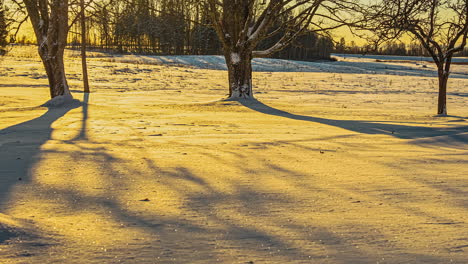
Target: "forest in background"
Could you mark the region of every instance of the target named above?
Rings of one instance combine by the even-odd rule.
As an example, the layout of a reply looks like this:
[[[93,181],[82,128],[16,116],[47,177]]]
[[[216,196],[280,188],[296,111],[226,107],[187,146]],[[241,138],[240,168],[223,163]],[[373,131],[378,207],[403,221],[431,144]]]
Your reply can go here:
[[[103,1],[93,1],[87,8],[87,44],[90,49],[116,53],[125,53],[153,55],[222,55],[222,46],[210,22],[209,15],[206,10],[201,9],[197,1],[189,0],[107,0]],[[371,44],[365,45],[358,45],[353,41],[348,41],[344,38],[335,41],[330,35],[318,34],[310,30],[299,37],[287,47],[271,56],[275,58],[310,61],[321,59],[330,59],[330,53],[337,53],[388,55],[413,56],[425,56],[429,55],[422,45],[418,43],[406,43],[399,41],[391,41],[377,47]],[[4,10],[0,8],[0,47],[5,47],[8,43],[27,44],[36,44],[24,35],[16,39],[8,37],[8,25]],[[68,40],[68,47],[78,49],[81,44],[80,23],[74,23],[69,33]],[[259,48],[267,47],[277,42],[282,34],[277,34],[277,38],[270,38],[261,42]],[[468,47],[461,51],[454,56],[468,56]],[[78,10],[73,11],[78,15]]]
[[[190,0],[115,0],[108,2],[97,2],[89,7],[87,28],[88,36],[88,46],[93,49],[121,53],[128,53],[160,55],[222,55],[222,47],[215,30],[210,23],[207,11],[200,8],[199,4]],[[333,49],[334,45],[331,38],[307,31],[291,45],[275,55],[276,58],[304,60],[328,59]],[[74,47],[81,45],[79,25],[75,24],[71,29],[69,36],[69,46]],[[271,38],[262,42],[259,46],[270,46],[279,39]]]
[[[405,43],[400,41],[391,41],[387,42],[380,46],[376,47],[372,45],[367,45],[361,46],[357,45],[354,41],[346,42],[345,38],[341,38],[339,42],[335,44],[334,49],[334,53],[355,54],[384,55],[409,56],[424,56],[428,57],[430,56],[423,46],[419,43],[413,42],[409,43]],[[464,50],[455,54],[455,56],[464,57],[468,57],[468,48],[465,48]]]

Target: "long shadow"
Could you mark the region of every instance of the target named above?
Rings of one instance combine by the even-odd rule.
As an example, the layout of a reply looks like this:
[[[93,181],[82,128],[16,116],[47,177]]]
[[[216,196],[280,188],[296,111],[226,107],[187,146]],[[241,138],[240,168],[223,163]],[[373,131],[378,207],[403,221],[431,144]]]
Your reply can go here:
[[[72,109],[79,107],[79,101],[75,101],[66,107],[54,108],[50,108],[41,116],[31,120],[0,130],[0,153],[3,158],[0,161],[0,208],[4,207],[8,201],[8,197],[11,190],[16,184],[23,182],[29,182],[33,177],[31,170],[34,165],[39,160],[41,152],[41,146],[50,140],[53,131],[52,124]]]
[[[352,263],[368,263],[379,258],[378,254],[368,253],[355,248],[345,239],[324,228],[317,226],[304,226],[296,224],[285,217],[279,216],[275,218],[275,223],[270,223],[271,203],[281,204],[279,209],[289,207],[294,201],[280,194],[267,194],[263,191],[242,184],[236,185],[237,193],[229,194],[215,189],[202,177],[183,167],[166,169],[159,167],[153,160],[145,159],[148,164],[144,171],[137,167],[133,168],[123,164],[123,160],[116,159],[104,149],[93,153],[93,156],[80,161],[104,162],[100,165],[100,170],[109,177],[110,186],[102,185],[104,189],[113,186],[126,186],[127,191],[132,188],[126,177],[115,177],[119,175],[138,175],[143,178],[151,178],[151,175],[162,175],[157,179],[166,187],[185,196],[184,208],[185,214],[205,217],[218,225],[210,226],[183,216],[176,217],[168,216],[156,211],[143,215],[111,198],[112,192],[102,196],[87,195],[72,189],[48,187],[48,192],[40,195],[54,201],[59,197],[63,206],[76,212],[90,208],[102,208],[125,227],[131,226],[144,231],[149,237],[132,243],[140,252],[129,259],[130,263],[137,261],[141,263],[150,263],[149,259],[162,258],[162,263],[169,258],[177,263],[187,263],[187,257],[182,253],[188,249],[193,249],[194,259],[201,258],[204,262],[193,263],[221,263],[217,258],[223,256],[216,249],[213,238],[226,244],[224,247],[254,252],[260,259],[265,258],[265,251],[270,251],[269,261],[276,263],[278,259],[285,258],[297,262],[311,263],[315,260],[319,261],[328,257],[321,253],[314,253],[298,247],[290,240],[274,233],[270,230],[263,230],[260,224],[252,226],[213,212],[222,211],[225,207],[234,208],[239,207],[237,211],[239,215],[279,227],[283,230],[298,234],[296,238],[309,243],[320,241],[324,246],[342,250],[334,254],[337,259],[355,258],[359,260]],[[396,256],[401,259],[408,258],[417,259],[424,263],[442,263],[443,259],[436,256],[404,253],[404,256]],[[125,261],[125,256],[118,252],[118,244],[113,252],[99,257],[103,258],[121,258]],[[87,249],[88,257],[94,254],[91,248]],[[190,186],[198,186],[197,191],[190,191]],[[253,256],[243,255],[245,262]],[[122,164],[125,170],[113,166]],[[87,156],[74,153],[82,159]],[[173,234],[174,229],[178,230],[178,236]]]
[[[289,206],[293,201],[279,194],[267,195],[261,191],[242,185],[235,186],[239,190],[234,194],[228,194],[215,189],[201,177],[184,167],[178,167],[166,170],[159,167],[151,160],[146,159],[149,165],[145,172],[128,168],[127,174],[134,175],[140,175],[144,177],[157,174],[164,175],[160,179],[166,187],[186,196],[184,207],[187,214],[206,217],[219,225],[209,227],[185,217],[173,217],[155,212],[144,215],[138,214],[136,210],[124,206],[116,200],[97,196],[89,195],[69,189],[55,188],[48,186],[48,192],[40,195],[51,200],[56,200],[60,196],[60,202],[67,208],[77,212],[91,208],[105,208],[105,212],[112,212],[111,216],[126,227],[130,226],[144,231],[150,237],[131,244],[141,251],[136,256],[128,256],[130,263],[150,263],[149,259],[162,258],[163,262],[170,257],[176,263],[187,263],[187,259],[183,252],[188,249],[193,248],[194,259],[201,258],[204,262],[193,263],[221,263],[217,258],[223,256],[216,249],[212,241],[213,237],[227,244],[231,248],[254,252],[260,259],[265,258],[265,250],[270,251],[269,260],[276,263],[278,258],[285,258],[295,261],[305,261],[310,264],[311,258],[319,261],[327,257],[323,254],[310,252],[304,249],[296,247],[292,242],[270,231],[262,230],[261,225],[251,226],[213,213],[226,207],[240,205],[239,214],[262,221],[268,221],[272,203],[279,203],[281,208]],[[310,231],[306,236],[298,236],[304,241],[312,242],[319,241],[329,248],[339,247],[343,252],[336,253],[336,259],[352,257],[361,259],[359,263],[370,263],[369,259],[378,259],[376,255],[367,253],[354,248],[343,239],[327,229],[313,226],[306,227],[292,223],[285,217],[277,216],[275,225],[296,234],[302,234],[305,230]],[[106,160],[100,168],[108,176],[121,174],[112,166],[123,161],[110,158],[111,154],[101,151],[94,153],[93,161]],[[427,256],[407,253],[408,257],[420,259],[426,263],[440,263],[443,261],[435,256]],[[119,245],[115,245],[114,253],[99,254],[99,258],[121,258],[125,261],[127,256],[123,256],[119,251]],[[111,186],[122,185],[130,187],[124,178],[114,177]],[[187,187],[194,184],[205,191],[201,193],[188,191]],[[90,247],[87,251],[89,257],[95,254]],[[177,237],[172,233],[175,228],[179,231]],[[105,197],[112,197],[112,193],[108,193]],[[252,257],[245,255],[245,261]],[[121,252],[126,252],[124,247]]]
[[[90,94],[88,93],[83,93],[82,112],[82,124],[79,134],[72,140],[85,140],[87,139],[87,135],[86,133],[87,129],[88,111],[89,98]]]
[[[343,94],[349,95],[350,94],[414,94],[410,91],[406,90],[380,90],[376,91],[366,90],[335,90],[331,89],[313,90],[289,90],[273,89],[270,91],[278,91],[292,93],[311,93],[328,95]],[[447,93],[447,95],[454,96],[464,97],[468,97],[468,93],[464,93],[455,92],[451,93]],[[438,92],[424,92],[424,94],[438,94]]]
[[[402,139],[413,139],[432,138],[446,136],[443,140],[445,142],[449,141],[455,143],[468,144],[468,136],[463,134],[468,132],[468,126],[459,126],[442,128],[438,127],[422,126],[410,126],[398,124],[392,124],[380,122],[373,122],[354,120],[338,120],[294,114],[274,108],[256,100],[238,100],[241,104],[253,110],[264,114],[277,116],[296,120],[312,122],[338,127],[343,129],[364,134],[382,134],[391,136]]]
[[[122,225],[118,228],[136,228],[148,234],[146,238],[132,242],[130,246],[135,248],[135,255],[124,256],[129,252],[127,248],[122,248],[122,253],[118,245],[108,253],[97,252],[93,247],[86,248],[86,258],[100,259],[104,262],[114,263],[116,257],[122,258],[123,262],[134,263],[152,263],[157,256],[163,259],[161,263],[171,262],[182,263],[190,262],[184,252],[190,251],[190,257],[203,259],[203,263],[221,263],[216,259],[222,256],[222,251],[216,251],[216,240],[224,243],[224,249],[233,249],[233,253],[247,261],[251,259],[249,255],[235,253],[237,248],[241,252],[253,252],[254,256],[279,263],[278,259],[288,259],[297,262],[306,263],[321,262],[329,256],[298,247],[294,244],[294,239],[299,239],[305,243],[315,243],[319,241],[329,250],[341,249],[336,255],[336,259],[360,258],[355,263],[366,263],[380,259],[378,255],[357,249],[350,243],[330,230],[317,226],[304,226],[290,221],[287,216],[270,217],[272,204],[279,204],[278,210],[286,210],[294,201],[286,195],[268,193],[240,182],[235,184],[236,193],[226,193],[215,188],[202,176],[184,167],[175,167],[167,168],[161,167],[152,159],[143,159],[142,165],[133,166],[109,152],[106,148],[86,137],[86,120],[88,116],[88,110],[86,102],[83,106],[83,122],[80,134],[77,138],[66,143],[75,144],[78,149],[72,152],[64,151],[62,155],[70,155],[77,163],[97,166],[103,181],[99,187],[103,189],[99,194],[82,192],[63,186],[48,185],[38,189],[43,191],[37,196],[50,201],[58,201],[65,208],[74,212],[87,211],[91,209],[104,208],[102,217],[110,217]],[[132,186],[132,181],[145,181],[149,183],[156,180],[160,183],[153,186],[170,189],[184,197],[183,210],[185,214],[178,216],[165,215],[163,211],[155,210],[142,214],[140,209],[126,206],[114,197],[116,188],[121,188],[139,195],[134,200],[140,199],[138,186]],[[39,122],[42,128],[41,142],[46,143],[52,133],[51,124],[61,116],[56,113],[57,117],[49,116],[46,123]],[[435,256],[406,253],[403,258],[419,259],[423,263],[442,263],[443,259]],[[242,219],[256,219],[259,223],[255,225],[244,223],[238,218],[215,213],[234,209]],[[261,222],[296,235],[293,239],[282,236],[269,229],[262,228]],[[210,226],[200,221],[192,219],[192,215],[199,217],[206,217],[215,224]],[[278,166],[272,167],[272,175],[289,172]],[[35,142],[33,150],[36,158],[40,152],[40,144]],[[79,139],[83,139],[87,143],[91,143],[98,147],[88,148],[89,144],[80,145]],[[127,144],[127,149],[131,150],[139,146]],[[8,132],[18,131],[12,126]],[[73,181],[73,175],[67,175],[70,181]],[[27,126],[20,126],[21,130],[27,130]],[[31,158],[30,165],[38,161]],[[152,198],[148,205],[155,203]],[[31,134],[25,132],[25,138]],[[243,155],[238,159],[246,159]],[[350,233],[351,238],[357,237]],[[335,263],[349,263],[339,261]]]

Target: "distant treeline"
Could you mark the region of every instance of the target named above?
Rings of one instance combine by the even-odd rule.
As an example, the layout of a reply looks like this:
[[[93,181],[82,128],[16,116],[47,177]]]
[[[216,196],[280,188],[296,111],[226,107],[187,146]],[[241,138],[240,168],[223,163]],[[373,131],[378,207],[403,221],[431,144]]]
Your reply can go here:
[[[88,31],[88,46],[93,49],[121,53],[164,55],[223,55],[222,46],[214,29],[210,24],[207,12],[199,7],[193,0],[114,0],[109,4],[96,4],[89,8]],[[334,47],[333,41],[328,37],[321,36],[311,31],[307,31],[292,44],[272,57],[296,60],[306,60],[329,59]],[[75,24],[69,34],[69,47],[75,47],[81,45],[79,24]],[[258,48],[267,47],[279,39],[271,38],[260,43]]]
[[[219,55],[223,53],[222,46],[214,29],[210,24],[207,12],[203,9],[193,0],[113,0],[111,1],[95,1],[92,6],[88,7],[87,19],[88,45],[91,49],[120,53],[164,55]],[[276,58],[299,60],[308,60],[329,59],[331,53],[369,54],[384,55],[417,56],[428,56],[427,52],[420,44],[414,43],[390,42],[376,48],[371,45],[359,46],[353,41],[347,43],[343,37],[336,45],[331,38],[317,34],[311,31],[307,31],[287,47],[272,56]],[[69,47],[77,47],[81,45],[81,41],[79,23],[75,23],[69,34]],[[4,13],[0,5],[0,48],[7,44],[7,34]],[[258,49],[270,47],[274,43],[282,36],[281,32],[274,37],[267,39],[259,44]],[[468,47],[461,52],[457,53],[456,56],[468,56]],[[16,40],[17,43],[24,44],[28,41],[24,37]]]
[[[335,46],[334,52],[338,53],[359,54],[387,55],[410,56],[430,56],[427,51],[423,46],[417,43],[411,43],[407,44],[402,42],[389,42],[376,48],[373,45],[357,46],[353,40],[348,45],[343,37],[342,38]],[[455,54],[455,56],[468,57],[468,47],[462,51]]]

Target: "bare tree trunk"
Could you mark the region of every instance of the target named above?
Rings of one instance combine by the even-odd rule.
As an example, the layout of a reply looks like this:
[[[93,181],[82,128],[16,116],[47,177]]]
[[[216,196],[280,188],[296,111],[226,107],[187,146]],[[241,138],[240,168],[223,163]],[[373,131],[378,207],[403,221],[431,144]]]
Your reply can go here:
[[[81,12],[80,17],[81,15],[81,49],[82,69],[83,78],[84,92],[86,93],[90,93],[88,77],[87,65],[86,56],[86,26],[84,0],[80,0],[80,6]]]
[[[241,52],[233,52],[225,51],[225,55],[226,63],[228,68],[229,82],[229,99],[235,99],[244,98],[246,99],[253,98],[252,81],[252,55],[251,51]]]
[[[253,57],[267,57],[287,46],[309,26],[318,9],[322,4],[323,0],[303,0],[299,1],[287,0],[262,1],[252,0],[206,0],[202,6],[206,9],[218,36],[223,46],[229,77],[229,100],[253,98],[252,85],[252,67],[251,62]],[[281,32],[281,37],[266,49],[259,51],[255,50],[258,44],[263,40],[275,36]],[[284,19],[287,13],[289,18]]]
[[[398,39],[403,33],[408,33],[416,38],[424,49],[430,54],[437,66],[439,83],[438,106],[437,114],[442,116],[447,114],[447,86],[450,70],[453,55],[463,50],[468,42],[468,0],[446,1],[439,1],[403,0],[399,1],[387,0],[379,0],[372,3],[364,8],[366,15],[359,20],[364,21],[364,28],[377,34],[376,45],[382,40]],[[423,17],[427,19],[413,19],[416,17]]]
[[[3,0],[0,0],[0,56],[5,55],[6,51],[3,48],[8,44],[7,40],[8,34],[8,25],[6,17],[6,11],[4,5],[5,4]]]
[[[447,92],[447,85],[449,76],[448,72],[444,71],[443,69],[439,69],[438,72],[439,87],[438,100],[438,109],[437,114],[440,115],[447,115],[447,102],[446,98]]]
[[[64,66],[63,59],[63,50],[51,54],[46,50],[40,48],[39,53],[44,65],[48,79],[49,83],[50,91],[50,95],[52,99],[58,96],[62,96],[71,97],[71,93],[70,93],[68,84],[66,79]]]
[[[66,78],[64,64],[64,50],[67,42],[68,28],[68,1],[54,0],[50,2],[43,0],[37,1],[25,0],[24,2],[28,11],[34,30],[37,40],[39,54],[43,62],[48,78],[50,89],[50,95],[52,99],[59,97],[59,99],[50,101],[45,105],[57,105],[73,99]]]

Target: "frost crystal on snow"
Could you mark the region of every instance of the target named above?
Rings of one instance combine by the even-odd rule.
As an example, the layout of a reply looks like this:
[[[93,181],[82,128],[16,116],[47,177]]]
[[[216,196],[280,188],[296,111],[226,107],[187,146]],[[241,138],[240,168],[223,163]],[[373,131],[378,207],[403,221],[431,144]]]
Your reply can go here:
[[[233,64],[238,64],[240,62],[240,58],[238,53],[231,53],[231,59]]]

